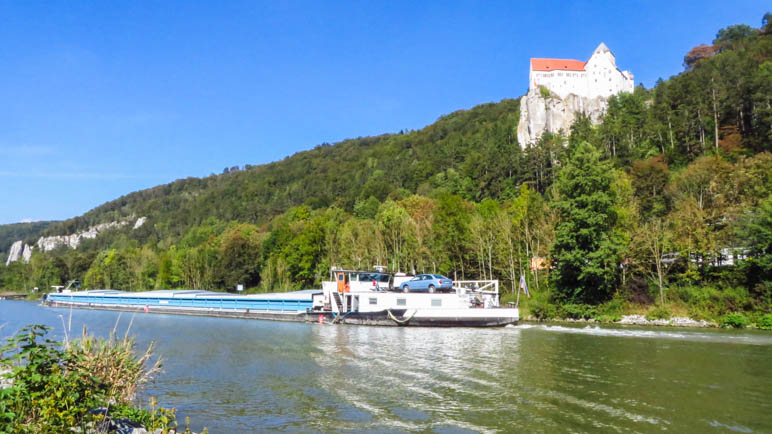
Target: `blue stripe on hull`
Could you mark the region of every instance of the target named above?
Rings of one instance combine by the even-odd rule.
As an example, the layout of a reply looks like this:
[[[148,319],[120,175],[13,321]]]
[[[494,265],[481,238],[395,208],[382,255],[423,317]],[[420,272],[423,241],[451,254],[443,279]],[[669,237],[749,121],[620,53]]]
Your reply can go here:
[[[206,308],[233,310],[242,309],[280,311],[304,311],[312,307],[312,300],[275,299],[260,299],[208,298],[156,297],[149,298],[143,297],[99,296],[90,295],[74,296],[63,294],[49,294],[47,298],[50,302],[94,304],[122,306],[150,306],[173,307]]]

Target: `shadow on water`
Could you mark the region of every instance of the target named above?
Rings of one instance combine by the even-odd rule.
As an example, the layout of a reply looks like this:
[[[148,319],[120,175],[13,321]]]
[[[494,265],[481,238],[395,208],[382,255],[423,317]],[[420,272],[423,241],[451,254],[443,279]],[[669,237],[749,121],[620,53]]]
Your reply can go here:
[[[207,425],[211,432],[257,431],[268,429],[291,431],[432,431],[443,432],[550,431],[772,431],[772,405],[766,398],[772,387],[772,334],[699,330],[527,325],[497,329],[444,329],[340,326],[147,314],[135,314],[131,330],[141,348],[155,340],[158,354],[164,359],[164,373],[143,393],[141,400],[156,395],[162,405],[178,408],[180,420],[189,415],[195,430]],[[62,319],[69,317],[69,309],[45,308],[32,303],[0,301],[0,335],[7,335],[32,322],[54,326],[56,335],[62,334]],[[105,335],[114,327],[119,312],[75,310],[71,312],[73,331],[85,324],[95,333]],[[123,332],[133,315],[122,313],[118,332]]]

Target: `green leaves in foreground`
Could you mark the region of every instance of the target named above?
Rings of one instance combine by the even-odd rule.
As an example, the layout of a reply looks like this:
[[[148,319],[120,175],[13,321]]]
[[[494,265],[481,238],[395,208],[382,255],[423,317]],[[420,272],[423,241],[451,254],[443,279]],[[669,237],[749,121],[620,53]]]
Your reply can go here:
[[[13,382],[11,387],[3,392],[0,407],[4,409],[5,419],[0,431],[9,432],[59,432],[96,420],[88,414],[89,410],[97,407],[103,402],[106,395],[106,384],[91,375],[68,368],[74,361],[60,348],[58,342],[43,338],[50,328],[38,325],[32,325],[24,328],[16,335],[8,339],[2,350],[4,367],[11,370],[10,378]]]
[[[93,411],[100,408],[123,407],[129,406],[138,387],[150,379],[160,366],[158,362],[148,369],[145,365],[151,355],[152,347],[140,357],[135,356],[133,340],[125,336],[123,340],[95,338],[86,334],[85,329],[81,339],[63,344],[44,337],[51,328],[40,325],[31,325],[25,327],[16,335],[7,339],[6,343],[0,348],[0,374],[7,387],[0,390],[0,433],[21,432],[39,433],[66,432],[74,428],[93,429],[104,420],[104,414]],[[159,427],[165,429],[176,423],[172,420],[175,412],[165,410]]]

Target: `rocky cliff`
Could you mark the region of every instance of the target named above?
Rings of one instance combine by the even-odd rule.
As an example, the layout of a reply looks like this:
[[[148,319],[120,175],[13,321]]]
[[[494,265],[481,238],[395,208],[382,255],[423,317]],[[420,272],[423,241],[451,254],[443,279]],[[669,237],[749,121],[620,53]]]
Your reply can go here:
[[[41,237],[34,246],[44,252],[54,250],[62,245],[76,250],[83,239],[94,239],[101,233],[107,230],[124,226],[130,223],[131,218],[126,220],[118,221],[100,224],[90,227],[87,230],[68,235]],[[15,241],[11,247],[6,263],[6,265],[21,259],[28,263],[33,249],[22,241]],[[139,217],[134,223],[132,229],[136,229],[142,226],[146,221],[147,217]]]
[[[120,221],[118,222],[113,222],[105,223],[90,227],[84,231],[69,235],[42,237],[36,243],[37,248],[44,252],[54,250],[60,246],[64,245],[74,249],[76,249],[82,240],[87,239],[94,239],[102,232],[106,230],[120,227],[128,224],[128,221]]]
[[[28,262],[31,256],[31,248],[29,245],[22,243],[24,242],[20,240],[13,243],[10,249],[8,258],[6,262],[6,266],[13,262],[23,258],[24,262]]]
[[[523,148],[537,142],[544,132],[557,133],[562,131],[565,135],[569,134],[571,125],[579,114],[583,113],[589,117],[594,124],[599,124],[606,110],[607,100],[603,97],[590,98],[569,94],[563,98],[559,96],[540,91],[538,87],[530,90],[528,94],[521,98],[520,117],[517,134],[518,140]]]

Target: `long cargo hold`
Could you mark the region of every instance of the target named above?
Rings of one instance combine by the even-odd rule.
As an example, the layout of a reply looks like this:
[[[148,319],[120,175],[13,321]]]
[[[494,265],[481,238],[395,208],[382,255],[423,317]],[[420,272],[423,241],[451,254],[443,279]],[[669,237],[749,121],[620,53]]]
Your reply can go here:
[[[313,294],[322,292],[317,290],[309,290],[280,293],[246,295],[242,296],[216,292],[193,290],[162,290],[142,292],[128,292],[116,290],[89,290],[46,294],[43,302],[51,306],[68,306],[83,308],[144,312],[148,313],[155,312],[209,316],[219,316],[294,321],[305,321],[305,314],[312,306]]]

